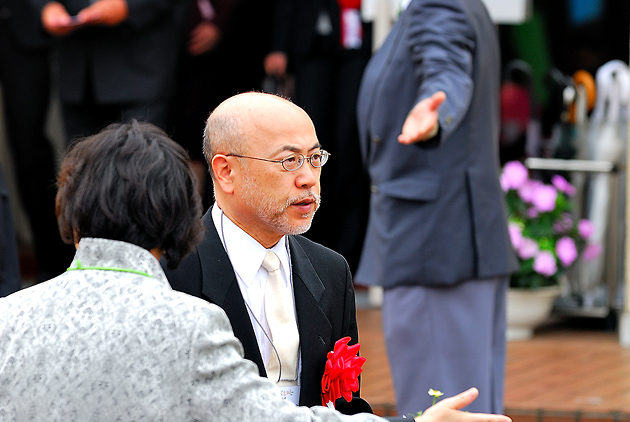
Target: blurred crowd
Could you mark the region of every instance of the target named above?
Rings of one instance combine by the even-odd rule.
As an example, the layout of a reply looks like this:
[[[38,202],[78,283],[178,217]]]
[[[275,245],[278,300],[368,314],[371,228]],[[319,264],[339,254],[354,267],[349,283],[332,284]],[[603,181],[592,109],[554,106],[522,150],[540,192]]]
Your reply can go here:
[[[326,203],[308,236],[345,255],[354,271],[357,266],[366,223],[369,193],[367,177],[362,169],[356,129],[355,104],[362,73],[371,53],[371,25],[360,20],[360,1],[323,0],[308,2],[289,0],[64,0],[0,0],[0,83],[2,87],[9,148],[13,157],[19,196],[33,234],[33,248],[37,261],[36,282],[61,274],[75,251],[60,241],[54,215],[55,152],[44,130],[51,96],[59,98],[66,146],[85,136],[94,134],[112,122],[126,122],[133,118],[160,126],[189,152],[206,208],[213,202],[212,185],[202,151],[203,128],[208,114],[225,99],[240,92],[263,90],[289,96],[313,118],[321,145],[335,157],[323,179]],[[350,193],[341,192],[341,186],[356,186]]]

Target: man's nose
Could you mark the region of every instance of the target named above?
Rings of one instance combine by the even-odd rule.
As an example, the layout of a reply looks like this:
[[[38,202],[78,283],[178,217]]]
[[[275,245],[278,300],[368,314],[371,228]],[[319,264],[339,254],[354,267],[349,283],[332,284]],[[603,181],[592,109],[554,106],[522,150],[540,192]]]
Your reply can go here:
[[[296,171],[296,177],[295,181],[298,188],[309,188],[315,185],[319,180],[321,172],[321,168],[314,168],[309,162],[305,161],[301,168]]]

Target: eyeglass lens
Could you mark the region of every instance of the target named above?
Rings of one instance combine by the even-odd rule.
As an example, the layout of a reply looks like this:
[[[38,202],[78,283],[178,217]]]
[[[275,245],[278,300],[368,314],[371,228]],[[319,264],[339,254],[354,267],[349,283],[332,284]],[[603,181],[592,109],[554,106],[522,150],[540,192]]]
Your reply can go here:
[[[290,171],[294,171],[300,168],[304,164],[305,159],[309,160],[311,165],[316,168],[322,167],[327,160],[327,154],[321,152],[312,154],[310,157],[305,157],[300,154],[294,154],[289,156],[282,160],[282,164],[286,170]]]

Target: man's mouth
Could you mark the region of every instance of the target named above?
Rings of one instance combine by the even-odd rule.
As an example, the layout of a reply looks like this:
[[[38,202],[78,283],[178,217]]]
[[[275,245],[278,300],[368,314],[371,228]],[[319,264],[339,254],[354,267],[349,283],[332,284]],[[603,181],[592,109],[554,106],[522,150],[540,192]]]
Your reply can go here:
[[[305,218],[310,216],[319,208],[321,199],[319,195],[313,192],[304,192],[300,195],[286,200],[287,208],[291,207],[296,210]]]
[[[307,193],[302,197],[298,197],[288,203],[296,209],[305,217],[316,211],[319,207],[320,199],[318,195],[311,193]]]
[[[300,206],[310,206],[314,201],[314,199],[312,198],[306,198],[294,203],[293,204],[293,205]]]

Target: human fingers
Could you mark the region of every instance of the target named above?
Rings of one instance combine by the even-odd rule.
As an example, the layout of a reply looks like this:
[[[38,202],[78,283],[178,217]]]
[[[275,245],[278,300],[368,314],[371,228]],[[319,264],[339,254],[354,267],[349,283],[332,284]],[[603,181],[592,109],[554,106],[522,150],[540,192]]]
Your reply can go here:
[[[96,2],[80,11],[77,16],[81,23],[97,25],[115,26],[127,18],[129,13],[127,4],[125,0],[97,0]]]
[[[504,415],[463,412],[459,410],[473,402],[477,397],[479,393],[476,388],[472,388],[454,396],[443,400],[428,409],[423,413],[422,417],[417,419],[421,422],[511,422],[510,418]]]
[[[429,107],[432,111],[437,111],[437,110],[441,104],[445,101],[446,97],[446,93],[442,91],[438,91],[431,96],[431,103]]]
[[[57,2],[49,2],[43,7],[41,14],[41,21],[45,30],[51,34],[57,36],[62,36],[68,34],[73,29],[71,25],[72,23],[72,19],[62,4]]]
[[[450,408],[458,410],[472,403],[478,396],[479,392],[477,388],[473,387],[467,390],[452,397],[446,398],[437,403],[435,406],[441,406]]]

